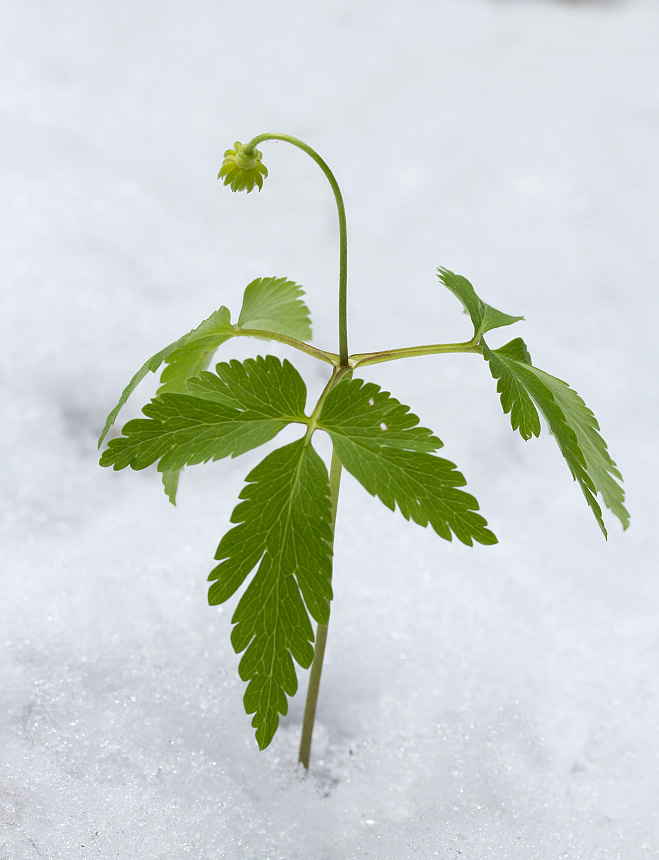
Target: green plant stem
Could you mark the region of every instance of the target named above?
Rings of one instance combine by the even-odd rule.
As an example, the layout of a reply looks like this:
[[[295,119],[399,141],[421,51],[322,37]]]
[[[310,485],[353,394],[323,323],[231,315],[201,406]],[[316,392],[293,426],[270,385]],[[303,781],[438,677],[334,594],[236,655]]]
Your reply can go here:
[[[277,140],[289,143],[304,151],[319,165],[329,182],[334,194],[338,211],[339,227],[339,347],[340,366],[348,367],[347,310],[347,232],[345,208],[340,188],[332,172],[327,164],[312,148],[302,141],[289,135],[274,133],[263,133],[253,138],[246,146],[247,151],[254,149],[261,143],[270,140]]]
[[[299,755],[299,761],[308,771],[309,765],[313,730],[328,631],[328,626],[319,624],[317,628],[313,663],[311,667],[303,721]],[[333,449],[330,467],[329,480],[331,507],[332,546],[333,546],[342,464]]]
[[[406,358],[445,353],[469,353],[482,354],[482,347],[474,340],[462,343],[456,343],[423,345],[412,347],[381,351],[371,353],[355,354],[349,357],[349,365],[353,370],[358,367]]]
[[[277,341],[296,349],[344,371],[364,366],[406,358],[445,353],[467,353],[482,354],[482,345],[474,341],[454,343],[422,345],[397,349],[350,355],[348,359],[348,366],[341,365],[339,355],[313,346],[295,338],[275,332],[258,329],[243,329],[235,325],[233,336],[248,336],[257,338]],[[330,388],[339,380],[334,378],[330,382]]]
[[[236,325],[234,328],[233,336],[246,336],[277,341],[285,344],[325,362],[330,364],[336,368],[339,364],[339,356],[338,354],[325,351],[304,342],[298,339],[283,334],[257,329],[243,329]]]
[[[310,440],[312,435],[316,430],[318,426],[318,421],[322,408],[327,397],[332,388],[346,376],[350,377],[353,371],[349,368],[344,367],[334,369],[330,378],[320,395],[316,404],[307,422],[308,427],[305,439]]]

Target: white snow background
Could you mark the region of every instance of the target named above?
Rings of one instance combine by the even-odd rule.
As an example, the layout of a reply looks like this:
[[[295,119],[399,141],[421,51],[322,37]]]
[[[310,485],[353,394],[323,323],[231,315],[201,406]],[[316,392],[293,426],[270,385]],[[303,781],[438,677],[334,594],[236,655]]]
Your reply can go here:
[[[657,561],[657,291],[659,211],[659,3],[531,0],[336,0],[230,3],[223,0],[4,0],[0,57],[2,512],[0,767],[1,860],[212,858],[216,860],[558,860],[659,858],[659,653]],[[214,179],[226,148],[264,130],[296,134],[322,153],[342,185],[348,213],[350,351],[468,338],[469,320],[434,275],[440,264],[467,276],[485,300],[528,321],[489,336],[492,346],[522,334],[538,366],[570,382],[594,411],[625,480],[633,526],[624,534],[611,516],[606,543],[548,433],[526,444],[509,428],[486,365],[474,356],[439,356],[367,368],[364,374],[409,405],[443,440],[501,543],[472,549],[405,522],[344,475],[337,524],[334,601],[310,775],[295,766],[306,678],[270,748],[257,751],[229,638],[232,607],[208,608],[206,575],[247,473],[265,451],[185,471],[176,509],[167,503],[156,472],[100,470],[95,439],[125,383],[146,358],[225,304],[237,313],[245,284],[257,276],[284,275],[306,286],[317,344],[336,349],[337,227],[333,196],[321,172],[302,152],[277,142],[261,147],[270,173],[262,193],[233,194]],[[270,352],[293,359],[315,394],[326,379],[326,368],[278,346],[254,341],[225,344],[217,359]],[[156,388],[153,376],[132,397],[121,418],[134,417]]]

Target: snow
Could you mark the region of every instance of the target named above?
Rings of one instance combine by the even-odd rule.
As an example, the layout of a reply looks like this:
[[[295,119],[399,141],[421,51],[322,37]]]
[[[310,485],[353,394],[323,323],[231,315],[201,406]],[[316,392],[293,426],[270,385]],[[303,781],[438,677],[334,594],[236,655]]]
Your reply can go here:
[[[0,859],[11,860],[210,858],[214,860],[484,860],[642,860],[659,857],[659,654],[656,520],[657,303],[659,6],[651,0],[621,2],[320,0],[271,2],[12,0],[3,8],[0,60],[2,248],[2,536],[0,758]],[[465,274],[491,304],[527,318],[519,327],[538,366],[569,381],[593,408],[626,481],[633,526],[624,534],[612,519],[606,544],[547,434],[527,445],[511,432],[486,368],[471,356],[425,358],[370,368],[367,376],[410,405],[444,441],[501,542],[495,548],[449,544],[394,515],[344,477],[339,510],[333,612],[309,777],[295,767],[305,681],[270,749],[259,753],[241,703],[243,688],[229,641],[231,607],[208,608],[206,575],[245,476],[263,451],[185,472],[177,508],[168,505],[154,471],[115,473],[97,467],[96,437],[122,388],[143,360],[225,303],[236,313],[244,286],[256,276],[285,275],[306,286],[318,344],[335,349],[336,217],[327,183],[310,159],[279,142],[262,146],[270,175],[261,194],[234,195],[214,181],[225,148],[265,130],[296,134],[318,149],[335,171],[345,194],[349,226],[351,351],[459,339],[469,332],[455,299],[438,288],[433,272],[440,264]],[[324,382],[325,369],[281,347],[270,351],[294,359],[314,394]],[[123,412],[133,417],[155,388],[146,380]],[[237,358],[264,351],[261,343],[226,346]]]

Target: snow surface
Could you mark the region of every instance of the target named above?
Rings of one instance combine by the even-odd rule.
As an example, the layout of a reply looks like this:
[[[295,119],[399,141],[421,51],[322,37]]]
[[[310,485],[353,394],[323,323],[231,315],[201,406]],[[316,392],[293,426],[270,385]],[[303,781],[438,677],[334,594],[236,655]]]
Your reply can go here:
[[[5,0],[0,38],[2,316],[2,536],[0,758],[0,859],[7,860],[222,858],[229,860],[558,860],[659,858],[659,656],[657,559],[657,292],[659,209],[659,5],[655,0],[601,3],[540,0],[324,0],[236,3],[206,0]],[[438,264],[466,274],[488,302],[528,319],[518,327],[539,366],[569,381],[593,408],[626,479],[633,527],[624,535],[612,518],[606,544],[548,434],[526,445],[511,431],[486,368],[471,356],[429,358],[371,368],[367,375],[407,403],[441,436],[501,541],[493,548],[448,544],[390,512],[345,476],[338,519],[334,607],[310,775],[305,779],[295,765],[304,687],[268,751],[256,749],[229,640],[231,607],[208,608],[206,574],[246,474],[264,452],[187,471],[176,510],[167,503],[154,471],[115,473],[97,467],[96,439],[108,409],[141,361],[225,303],[236,313],[244,286],[258,275],[286,275],[307,287],[318,344],[335,347],[336,217],[329,189],[313,162],[281,143],[263,145],[270,176],[261,194],[233,195],[214,181],[225,147],[265,130],[295,133],[319,149],[345,189],[350,235],[351,351],[462,338],[470,329],[456,302],[434,279]],[[314,393],[324,383],[325,369],[294,357]],[[156,385],[146,380],[123,414],[134,417]],[[239,343],[224,355],[259,354],[264,345]]]

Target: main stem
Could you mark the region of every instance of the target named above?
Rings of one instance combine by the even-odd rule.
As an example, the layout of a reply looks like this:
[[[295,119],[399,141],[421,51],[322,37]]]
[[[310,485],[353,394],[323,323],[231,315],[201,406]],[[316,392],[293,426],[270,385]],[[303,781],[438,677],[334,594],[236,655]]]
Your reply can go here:
[[[319,624],[317,628],[314,657],[310,672],[308,689],[302,728],[299,756],[299,761],[308,771],[309,765],[313,730],[328,631],[328,626]],[[331,540],[333,549],[334,536],[342,465],[333,449],[329,477],[331,508],[331,526],[332,536]]]
[[[290,143],[307,153],[319,166],[327,178],[334,193],[338,212],[339,228],[339,344],[340,367],[348,367],[347,312],[347,230],[345,208],[340,188],[332,172],[327,164],[312,148],[302,141],[289,135],[274,133],[264,133],[255,137],[247,144],[246,149],[250,150],[255,148],[261,143],[268,140],[278,140]]]

